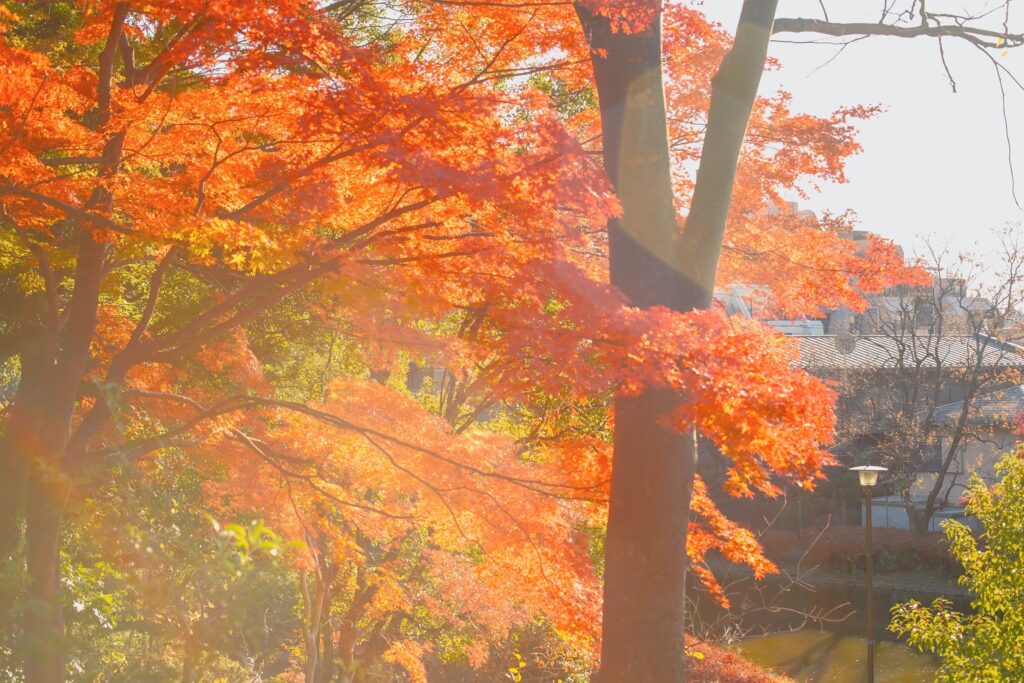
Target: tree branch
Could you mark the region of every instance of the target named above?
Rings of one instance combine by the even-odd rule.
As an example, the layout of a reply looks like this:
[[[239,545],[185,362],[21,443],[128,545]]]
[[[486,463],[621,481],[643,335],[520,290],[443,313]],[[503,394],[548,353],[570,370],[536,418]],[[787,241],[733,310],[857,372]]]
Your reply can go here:
[[[772,34],[789,33],[816,33],[837,37],[860,36],[886,36],[906,38],[927,37],[939,38],[944,37],[961,38],[981,47],[1000,48],[1012,48],[1024,45],[1024,34],[1008,33],[964,25],[935,24],[931,25],[906,25],[865,22],[844,23],[810,18],[780,18],[775,20]]]

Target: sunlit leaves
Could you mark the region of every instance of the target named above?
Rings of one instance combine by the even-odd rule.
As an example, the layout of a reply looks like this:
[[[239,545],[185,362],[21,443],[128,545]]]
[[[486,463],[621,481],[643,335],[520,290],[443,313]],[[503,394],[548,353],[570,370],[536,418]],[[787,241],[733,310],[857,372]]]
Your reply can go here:
[[[979,536],[962,523],[954,520],[947,521],[944,527],[950,542],[950,551],[965,567],[959,582],[970,591],[972,614],[965,614],[954,609],[949,600],[939,597],[928,608],[913,600],[893,607],[892,630],[920,649],[938,654],[943,660],[937,680],[950,682],[972,680],[1014,680],[1024,673],[1024,657],[1021,646],[1024,632],[1021,615],[1022,599],[1021,591],[1022,523],[1024,516],[1024,462],[1019,453],[1005,455],[997,466],[998,482],[990,487],[975,474],[969,486],[965,511],[980,522],[982,530]]]

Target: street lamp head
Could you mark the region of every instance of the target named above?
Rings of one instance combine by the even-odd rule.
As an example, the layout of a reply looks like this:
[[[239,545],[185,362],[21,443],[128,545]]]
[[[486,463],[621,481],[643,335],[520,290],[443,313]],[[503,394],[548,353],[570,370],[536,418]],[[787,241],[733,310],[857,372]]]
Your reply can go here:
[[[876,486],[879,473],[889,471],[884,467],[867,465],[865,466],[850,467],[850,471],[857,472],[861,486],[866,487]]]

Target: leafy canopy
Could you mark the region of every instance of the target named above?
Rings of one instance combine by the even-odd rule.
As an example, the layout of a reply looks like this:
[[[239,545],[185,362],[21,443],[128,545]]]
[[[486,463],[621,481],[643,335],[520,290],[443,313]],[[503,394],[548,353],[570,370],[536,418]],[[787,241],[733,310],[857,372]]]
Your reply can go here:
[[[569,4],[261,0],[245,2],[91,2],[0,5],[0,286],[0,331],[6,376],[19,376],[16,406],[2,417],[7,435],[29,435],[15,448],[68,503],[70,522],[100,535],[91,558],[120,558],[125,572],[150,571],[121,548],[143,524],[114,513],[132,507],[112,492],[122,477],[152,487],[166,467],[199,479],[189,503],[224,519],[262,519],[288,542],[303,544],[274,578],[301,586],[302,631],[290,645],[291,667],[310,669],[329,626],[348,616],[360,644],[395,643],[373,657],[417,676],[443,651],[478,668],[508,653],[499,646],[540,624],[583,659],[593,655],[600,607],[599,543],[609,471],[610,396],[658,387],[688,398],[666,422],[705,434],[729,460],[728,493],[777,495],[783,482],[808,487],[820,476],[832,427],[830,390],[795,367],[792,345],[756,320],[733,319],[720,310],[687,314],[634,308],[608,282],[605,224],[620,208],[596,159],[601,137],[587,46]],[[758,100],[741,162],[723,262],[722,281],[754,285],[761,315],[814,316],[826,308],[863,305],[861,291],[920,279],[891,244],[875,239],[864,254],[842,236],[854,219],[844,214],[815,221],[780,210],[784,196],[812,191],[816,183],[842,181],[845,161],[858,151],[853,124],[875,110],[856,106],[822,117],[794,113],[784,92]],[[706,119],[711,77],[731,39],[693,7],[673,2],[666,7],[666,70],[678,209],[685,216]],[[688,551],[698,564],[711,550],[752,565],[759,576],[772,570],[752,536],[722,516],[698,482]],[[589,2],[631,32],[649,18],[650,3]],[[177,635],[185,652],[190,624],[217,624],[218,610],[194,601]],[[163,577],[182,586],[210,568],[183,552],[184,574]],[[41,428],[34,418],[68,414]]]
[[[1024,675],[1024,583],[1021,579],[1021,568],[1024,563],[1024,450],[1003,457],[996,467],[998,482],[988,487],[977,474],[972,477],[967,495],[966,512],[977,518],[983,529],[977,536],[964,524],[951,519],[943,524],[950,543],[950,551],[965,568],[959,582],[972,594],[970,615],[956,611],[948,599],[938,597],[929,608],[914,600],[894,606],[890,629],[918,648],[938,655],[943,659],[937,680],[951,682],[1020,680]]]

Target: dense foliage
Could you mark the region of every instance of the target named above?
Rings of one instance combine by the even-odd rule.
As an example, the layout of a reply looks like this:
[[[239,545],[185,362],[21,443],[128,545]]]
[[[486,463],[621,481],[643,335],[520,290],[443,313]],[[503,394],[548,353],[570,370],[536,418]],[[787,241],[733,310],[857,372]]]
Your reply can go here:
[[[983,529],[977,536],[968,526],[954,520],[943,523],[952,553],[965,568],[960,583],[970,591],[972,613],[965,614],[955,610],[949,600],[938,597],[929,608],[914,600],[894,607],[890,628],[919,649],[937,654],[943,659],[937,680],[947,682],[1020,680],[1024,675],[1024,597],[1020,575],[1024,554],[1024,536],[1021,532],[1024,509],[1024,452],[1005,455],[997,466],[998,482],[989,487],[976,475],[971,479],[965,511],[976,518]]]
[[[730,318],[721,309],[690,313],[634,308],[608,282],[605,224],[621,208],[593,154],[600,135],[586,45],[572,6],[555,4],[262,0],[244,3],[174,1],[0,4],[0,346],[6,390],[0,470],[12,494],[0,500],[1,615],[0,668],[14,680],[186,680],[573,680],[593,670],[599,620],[602,537],[610,463],[611,396],[657,388],[685,396],[665,423],[705,434],[729,462],[728,493],[777,495],[781,480],[809,487],[820,476],[832,424],[829,389],[794,367],[792,345],[755,320]],[[777,210],[783,196],[820,181],[842,181],[844,161],[857,150],[852,122],[874,111],[855,107],[821,118],[792,112],[785,92],[758,101],[740,167],[722,276],[758,285],[758,309],[766,314],[813,314],[828,306],[861,305],[859,290],[921,280],[889,244],[876,240],[863,255],[843,235],[849,217],[825,217],[819,224]],[[666,15],[673,151],[680,213],[685,213],[714,68],[731,38],[690,6],[672,3]],[[687,548],[702,581],[715,585],[701,561],[714,551],[764,574],[773,570],[752,534],[722,516],[698,481]],[[645,20],[641,4],[624,6],[615,21],[625,30]]]

